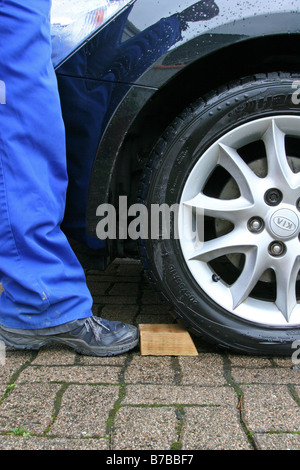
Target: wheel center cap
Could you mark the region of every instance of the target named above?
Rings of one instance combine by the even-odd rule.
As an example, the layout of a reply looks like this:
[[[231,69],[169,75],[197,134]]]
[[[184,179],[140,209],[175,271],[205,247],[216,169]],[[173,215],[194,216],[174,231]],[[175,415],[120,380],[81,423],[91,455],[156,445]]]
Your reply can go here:
[[[294,237],[297,233],[299,229],[299,219],[297,213],[290,209],[282,208],[273,213],[270,219],[270,229],[273,234],[278,238],[282,239],[286,239]]]

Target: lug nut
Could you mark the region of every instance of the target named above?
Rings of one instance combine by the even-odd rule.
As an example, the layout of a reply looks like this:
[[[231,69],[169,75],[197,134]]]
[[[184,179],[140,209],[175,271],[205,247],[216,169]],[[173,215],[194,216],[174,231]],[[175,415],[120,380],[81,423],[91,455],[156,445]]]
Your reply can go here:
[[[264,199],[267,204],[271,206],[274,206],[279,205],[282,200],[282,194],[280,190],[276,188],[270,188],[265,194]]]
[[[273,241],[269,246],[269,253],[273,256],[280,256],[285,253],[286,248],[284,244],[280,241]]]
[[[262,219],[258,217],[252,217],[248,222],[248,228],[251,232],[256,233],[258,233],[262,231],[264,227],[264,223]]]

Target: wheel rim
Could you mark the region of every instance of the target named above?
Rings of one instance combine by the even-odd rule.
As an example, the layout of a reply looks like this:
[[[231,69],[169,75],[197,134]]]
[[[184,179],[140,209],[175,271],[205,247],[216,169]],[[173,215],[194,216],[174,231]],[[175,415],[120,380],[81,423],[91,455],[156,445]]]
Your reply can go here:
[[[178,224],[178,233],[183,256],[188,269],[198,285],[217,304],[238,317],[256,323],[272,326],[294,326],[300,324],[300,288],[298,284],[300,265],[300,139],[300,116],[273,116],[249,122],[234,129],[220,138],[199,157],[184,185],[179,205]]]

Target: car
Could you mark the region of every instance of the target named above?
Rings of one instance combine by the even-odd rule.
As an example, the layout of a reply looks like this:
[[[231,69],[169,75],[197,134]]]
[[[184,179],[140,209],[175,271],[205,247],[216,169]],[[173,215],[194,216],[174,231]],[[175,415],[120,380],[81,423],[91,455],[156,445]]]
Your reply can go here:
[[[69,180],[65,217],[62,227],[83,266],[103,269],[117,257],[139,256],[152,285],[186,328],[225,351],[268,356],[290,355],[300,344],[300,78],[300,9],[297,1],[201,0],[91,0],[67,2],[54,0],[52,15],[52,59],[56,72],[66,133]]]

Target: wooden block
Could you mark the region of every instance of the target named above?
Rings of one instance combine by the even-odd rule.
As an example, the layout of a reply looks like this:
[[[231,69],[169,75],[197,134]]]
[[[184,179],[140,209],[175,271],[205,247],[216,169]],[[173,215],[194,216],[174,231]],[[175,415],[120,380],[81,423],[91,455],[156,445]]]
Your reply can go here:
[[[181,325],[175,324],[139,324],[140,336],[140,341],[141,355],[168,356],[197,356],[198,353],[190,335]]]

